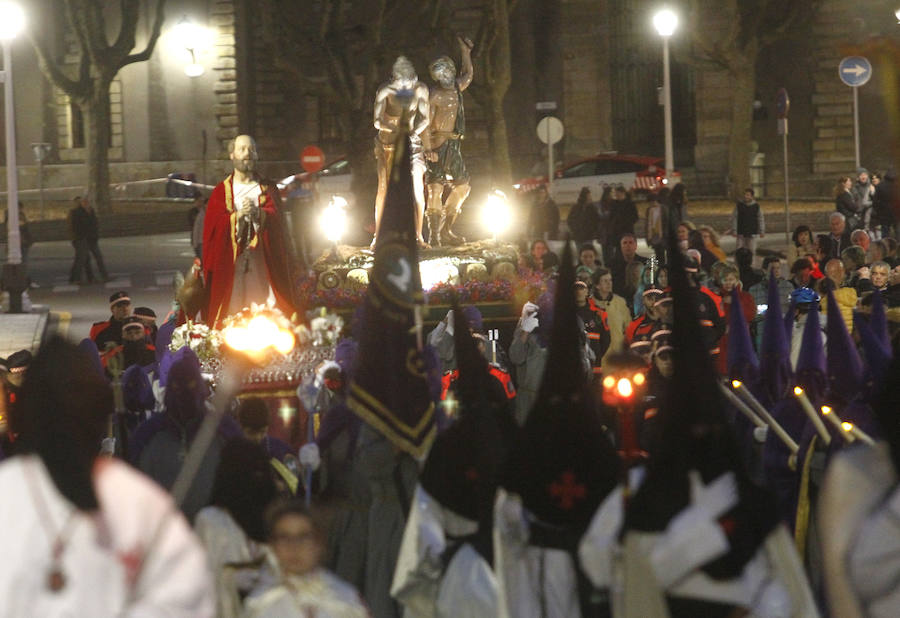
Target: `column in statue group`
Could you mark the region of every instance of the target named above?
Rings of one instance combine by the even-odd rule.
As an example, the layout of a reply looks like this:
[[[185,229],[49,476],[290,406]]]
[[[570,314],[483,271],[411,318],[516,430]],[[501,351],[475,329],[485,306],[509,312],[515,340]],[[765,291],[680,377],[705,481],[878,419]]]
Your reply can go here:
[[[399,56],[393,65],[391,81],[384,84],[377,90],[374,107],[374,127],[379,131],[374,141],[374,150],[378,179],[378,185],[375,202],[375,234],[371,247],[375,247],[383,212],[390,171],[392,167],[397,141],[409,133],[411,148],[410,159],[416,205],[416,233],[420,247],[426,247],[422,234],[423,218],[425,208],[424,187],[425,160],[423,154],[423,140],[427,140],[426,130],[430,121],[429,110],[428,87],[419,80],[413,64],[404,56]]]
[[[429,67],[430,75],[436,83],[431,89],[430,98],[431,120],[428,128],[430,148],[426,148],[427,169],[425,176],[428,192],[427,209],[430,233],[429,241],[434,246],[463,244],[465,239],[453,233],[452,228],[470,191],[469,178],[461,152],[461,144],[465,131],[465,118],[462,92],[471,84],[473,77],[471,54],[473,43],[467,38],[457,37],[463,67],[458,75],[454,61],[446,55],[433,61]],[[449,190],[449,194],[444,201],[445,189]]]

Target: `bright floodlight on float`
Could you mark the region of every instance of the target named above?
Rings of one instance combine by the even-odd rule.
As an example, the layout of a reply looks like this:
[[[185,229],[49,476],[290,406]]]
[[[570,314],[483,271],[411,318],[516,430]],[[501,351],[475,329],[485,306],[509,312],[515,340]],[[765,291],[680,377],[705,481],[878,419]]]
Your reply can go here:
[[[273,349],[284,355],[290,353],[295,344],[294,334],[289,330],[282,328],[275,322],[265,315],[256,315],[247,322],[242,322],[229,326],[224,330],[223,335],[226,344],[230,349],[247,355],[252,358],[258,358],[264,355],[269,348]]]
[[[898,21],[898,24],[900,24],[900,8],[898,8],[895,12],[894,14]]]
[[[512,216],[512,214],[506,194],[499,189],[495,189],[488,195],[484,206],[481,213],[483,225],[491,232],[494,240],[509,228]]]
[[[653,15],[653,24],[659,35],[663,37],[668,37],[672,35],[677,28],[678,24],[678,15],[668,8],[663,8]]]
[[[427,291],[432,289],[440,284],[449,284],[454,285],[459,282],[459,267],[449,258],[444,257],[428,260],[424,260],[419,263],[420,278],[423,290]]]
[[[332,196],[329,203],[323,211],[320,218],[320,226],[324,236],[331,242],[337,244],[346,233],[347,225],[347,209],[348,203],[346,199],[340,196]]]
[[[14,2],[2,1],[0,4],[0,39],[7,40],[15,38],[24,29],[25,23],[25,14],[20,5]]]

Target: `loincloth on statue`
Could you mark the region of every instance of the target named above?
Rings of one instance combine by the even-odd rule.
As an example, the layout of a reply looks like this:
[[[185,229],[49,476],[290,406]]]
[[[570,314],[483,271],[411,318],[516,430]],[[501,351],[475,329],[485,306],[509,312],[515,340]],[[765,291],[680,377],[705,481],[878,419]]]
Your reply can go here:
[[[461,152],[461,144],[462,138],[450,138],[437,148],[433,150],[438,156],[438,161],[428,161],[425,176],[425,184],[463,184],[469,182],[469,176]]]
[[[426,162],[424,156],[424,151],[420,135],[410,134],[410,160],[412,169],[418,168],[422,170],[426,169]],[[385,143],[377,135],[374,139],[374,150],[376,160],[383,164],[388,161],[393,162],[393,153],[396,147],[394,143]]]

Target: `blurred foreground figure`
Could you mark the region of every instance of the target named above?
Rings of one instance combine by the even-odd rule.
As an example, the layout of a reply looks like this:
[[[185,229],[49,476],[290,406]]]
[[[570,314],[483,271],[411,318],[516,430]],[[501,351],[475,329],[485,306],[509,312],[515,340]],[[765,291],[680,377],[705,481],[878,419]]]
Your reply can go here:
[[[0,541],[9,565],[0,583],[3,616],[213,616],[214,610],[213,590],[202,550],[171,498],[152,481],[117,460],[97,457],[108,419],[113,409],[112,392],[99,375],[82,369],[91,362],[74,346],[56,337],[45,345],[29,369],[10,426],[18,434],[16,456],[0,464],[0,490],[5,508],[0,511]]]
[[[311,516],[299,500],[274,504],[267,514],[267,522],[270,545],[278,561],[281,583],[250,599],[247,603],[247,617],[252,618],[365,618],[370,615],[362,602],[356,589],[319,565],[324,552],[323,537]]]
[[[838,454],[827,471],[819,503],[819,524],[824,533],[822,539],[826,589],[831,615],[849,618],[868,616],[875,618],[896,616],[900,610],[900,589],[896,584],[900,571],[900,491],[898,487],[898,470],[900,466],[900,436],[896,416],[900,403],[900,359],[895,357],[885,380],[885,388],[875,409],[886,440],[873,446],[858,443]]]

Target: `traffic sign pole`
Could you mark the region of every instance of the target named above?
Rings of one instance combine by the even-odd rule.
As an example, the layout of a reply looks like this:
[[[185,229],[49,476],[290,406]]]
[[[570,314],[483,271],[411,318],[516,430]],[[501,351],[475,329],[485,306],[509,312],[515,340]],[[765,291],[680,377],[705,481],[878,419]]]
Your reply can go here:
[[[790,107],[790,99],[788,93],[785,88],[780,88],[777,93],[776,98],[776,108],[778,115],[778,131],[783,137],[783,153],[784,199],[785,221],[785,236],[786,248],[790,246],[791,225],[790,221],[789,204],[789,168],[788,161],[789,157],[788,146],[788,115]]]
[[[858,87],[851,87],[853,94],[853,104],[854,126],[855,157],[855,163],[857,170],[860,166],[860,151],[859,124],[858,101]]]

